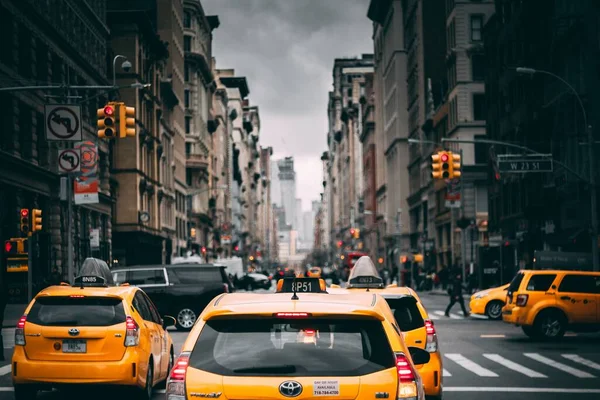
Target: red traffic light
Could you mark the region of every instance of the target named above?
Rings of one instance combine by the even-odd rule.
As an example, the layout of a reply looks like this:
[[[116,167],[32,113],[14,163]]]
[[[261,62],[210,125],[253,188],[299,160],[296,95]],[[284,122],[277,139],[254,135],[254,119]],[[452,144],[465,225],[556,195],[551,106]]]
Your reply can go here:
[[[234,249],[234,251],[239,251],[239,246],[235,246]]]
[[[114,113],[114,108],[111,106],[106,106],[104,109],[104,113],[107,115],[112,116]]]
[[[6,253],[10,253],[13,247],[13,246],[12,242],[8,241],[6,241],[5,244],[4,249]]]
[[[207,249],[206,251],[206,247],[202,247],[201,250],[202,253],[206,253]]]
[[[27,209],[21,209],[20,213],[21,217],[24,217],[22,218],[28,217],[29,213],[29,210]]]
[[[443,153],[440,158],[443,163],[448,162],[449,158],[448,154],[447,153]]]
[[[355,229],[351,228],[353,229],[350,229],[350,234],[353,235],[355,234]]]

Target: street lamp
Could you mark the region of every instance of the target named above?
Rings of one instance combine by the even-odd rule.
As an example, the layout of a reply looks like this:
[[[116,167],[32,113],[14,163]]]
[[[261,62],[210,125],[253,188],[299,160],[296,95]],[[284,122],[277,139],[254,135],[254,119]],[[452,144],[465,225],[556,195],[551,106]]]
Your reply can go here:
[[[113,60],[113,86],[116,87],[116,61],[121,58],[125,59],[126,60],[122,63],[121,67],[125,72],[129,72],[132,67],[132,63],[128,61],[126,56],[122,55],[116,55]]]
[[[527,75],[541,74],[548,75],[558,80],[568,87],[570,91],[574,94],[578,102],[582,112],[588,141],[587,145],[589,161],[589,179],[591,199],[591,232],[593,268],[594,271],[600,271],[600,264],[598,246],[598,228],[597,205],[597,194],[596,179],[594,167],[594,158],[593,145],[594,141],[592,129],[588,122],[586,110],[581,98],[573,86],[559,76],[548,71],[524,67],[516,68],[517,73]]]

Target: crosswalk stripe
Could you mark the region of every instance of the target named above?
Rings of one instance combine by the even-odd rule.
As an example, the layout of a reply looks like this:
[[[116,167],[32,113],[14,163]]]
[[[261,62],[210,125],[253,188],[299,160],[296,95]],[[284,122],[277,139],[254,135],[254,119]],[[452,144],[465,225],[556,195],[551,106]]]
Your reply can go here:
[[[459,354],[451,353],[453,354],[445,354],[446,357],[451,360],[458,364],[464,368],[474,373],[479,376],[484,377],[498,377],[498,375],[492,371],[487,369],[472,361]]]
[[[543,356],[537,353],[524,353],[525,356],[532,359],[552,367],[558,369],[575,376],[579,378],[595,378],[595,376],[589,373],[569,366],[553,360],[549,358]]]
[[[439,316],[433,315],[429,315],[429,319],[432,320],[439,320]]]
[[[484,357],[497,363],[505,367],[515,371],[523,374],[532,378],[547,378],[547,376],[531,369],[514,362],[503,357],[498,354],[483,354]]]
[[[11,364],[7,364],[9,365],[5,365],[1,367],[0,368],[0,376],[2,376],[10,373],[11,371]]]
[[[562,354],[562,357],[566,358],[572,361],[586,366],[593,369],[600,370],[600,364],[596,363],[592,361],[579,356],[575,354]]]
[[[451,313],[450,316],[451,319],[463,319],[459,316]],[[446,314],[442,311],[436,310],[434,313],[441,316],[443,316]]]
[[[452,375],[448,370],[444,369],[443,370],[443,376],[446,377],[451,377]]]

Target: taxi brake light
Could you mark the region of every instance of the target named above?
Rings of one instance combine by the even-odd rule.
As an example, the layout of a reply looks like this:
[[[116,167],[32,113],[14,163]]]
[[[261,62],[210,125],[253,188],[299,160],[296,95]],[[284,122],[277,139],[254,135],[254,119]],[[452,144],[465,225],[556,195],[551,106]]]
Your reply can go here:
[[[27,316],[23,315],[19,320],[16,326],[15,333],[15,345],[18,345],[23,346],[26,344],[25,339],[24,328],[25,328]]]
[[[275,313],[274,316],[278,318],[287,318],[291,319],[298,318],[306,318],[312,315],[310,313],[298,312],[281,312],[279,313]]]
[[[516,306],[522,307],[527,305],[528,299],[528,294],[518,294],[516,300]]]
[[[431,334],[436,334],[436,331],[433,322],[430,320],[425,320],[426,334],[430,335]]]
[[[128,316],[126,318],[126,334],[125,339],[124,346],[129,347],[135,346],[139,345],[140,337],[139,326],[132,317]]]
[[[303,332],[305,332],[305,334],[309,335],[313,335],[315,334],[315,330],[311,329],[307,329]]]
[[[82,295],[71,295],[68,297],[73,298],[83,298],[86,296]]]
[[[184,381],[186,376],[187,369],[189,365],[189,354],[181,354],[176,361],[171,371],[169,379],[171,380]]]
[[[438,341],[435,327],[433,321],[429,320],[425,320],[426,336],[426,342],[425,351],[430,353],[434,353],[438,351]]]
[[[401,353],[396,353],[396,365],[400,383],[408,383],[416,381],[415,376],[409,361],[405,354]]]

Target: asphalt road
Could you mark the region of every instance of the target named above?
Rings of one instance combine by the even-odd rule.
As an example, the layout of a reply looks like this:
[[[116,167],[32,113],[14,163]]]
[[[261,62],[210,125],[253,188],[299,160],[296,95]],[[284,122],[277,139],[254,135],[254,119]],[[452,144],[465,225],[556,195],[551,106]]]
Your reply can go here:
[[[513,400],[563,400],[569,395],[581,400],[600,399],[600,334],[571,334],[560,342],[552,343],[534,342],[525,337],[521,330],[504,323],[480,318],[464,318],[457,304],[451,312],[450,318],[443,316],[448,298],[444,296],[423,294],[421,298],[436,326],[444,364],[444,400],[505,400],[509,398]],[[14,400],[10,379],[10,367],[7,362],[0,362],[0,400]],[[4,330],[5,354],[9,357],[12,350],[12,330]],[[187,335],[173,330],[172,335],[178,352]],[[66,398],[58,393],[46,393],[38,396],[38,399],[57,400]],[[155,393],[154,399],[164,399],[164,393]]]

